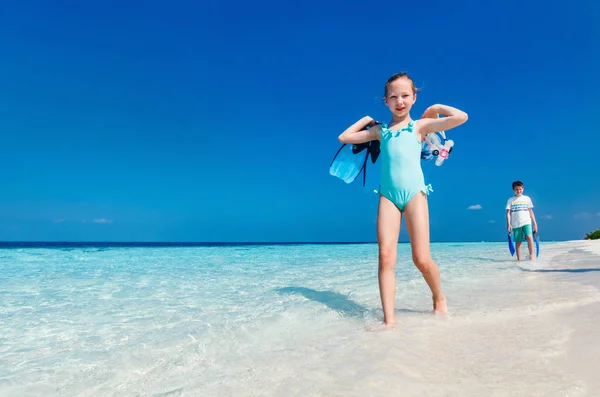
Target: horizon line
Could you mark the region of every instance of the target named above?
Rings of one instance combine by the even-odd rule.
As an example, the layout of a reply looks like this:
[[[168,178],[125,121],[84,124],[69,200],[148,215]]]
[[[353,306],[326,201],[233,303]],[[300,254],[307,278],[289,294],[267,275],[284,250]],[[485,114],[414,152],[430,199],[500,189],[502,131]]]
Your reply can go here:
[[[377,244],[377,241],[107,241],[53,241],[49,240],[43,241],[18,241],[0,241],[0,247],[15,246],[58,245],[74,245],[78,246],[83,245],[101,245],[105,246],[110,245],[167,245],[172,246],[176,245],[189,246],[224,246],[257,245],[347,245],[370,244]],[[505,240],[490,241],[480,240],[481,241],[471,240],[462,241],[442,240],[431,241],[431,244],[448,243],[455,243],[459,244],[470,243],[501,243]],[[410,241],[398,241],[398,244],[410,244]],[[560,242],[557,240],[552,240],[546,242]]]

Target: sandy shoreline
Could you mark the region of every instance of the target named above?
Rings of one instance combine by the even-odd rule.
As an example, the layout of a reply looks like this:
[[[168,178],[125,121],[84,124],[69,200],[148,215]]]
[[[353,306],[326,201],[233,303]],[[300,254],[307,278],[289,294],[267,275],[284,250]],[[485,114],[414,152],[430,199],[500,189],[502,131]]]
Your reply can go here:
[[[598,363],[600,359],[600,341],[597,336],[600,323],[600,300],[568,309],[560,310],[554,315],[556,323],[567,325],[571,331],[564,355],[557,357],[562,369],[578,378],[581,382],[566,393],[556,395],[575,395],[600,396],[600,377],[598,377]],[[564,282],[572,282],[592,286],[600,291],[600,241],[576,241],[559,244],[565,248],[553,257],[548,266],[540,271]]]
[[[432,327],[421,326],[417,328],[420,336],[401,334],[379,352],[379,357],[387,357],[390,366],[396,365],[409,352],[419,359],[406,368],[415,369],[416,362],[432,370],[430,374],[422,368],[418,368],[419,383],[404,388],[405,395],[490,396],[522,395],[551,397],[568,396],[600,396],[600,382],[597,364],[600,359],[600,342],[597,329],[600,324],[600,241],[572,241],[544,245],[538,261],[514,261],[512,277],[508,279],[492,279],[478,287],[462,285],[451,293],[454,299],[456,314],[446,326]],[[403,375],[411,373],[406,369],[397,371]],[[362,392],[369,393],[369,388],[363,388]]]

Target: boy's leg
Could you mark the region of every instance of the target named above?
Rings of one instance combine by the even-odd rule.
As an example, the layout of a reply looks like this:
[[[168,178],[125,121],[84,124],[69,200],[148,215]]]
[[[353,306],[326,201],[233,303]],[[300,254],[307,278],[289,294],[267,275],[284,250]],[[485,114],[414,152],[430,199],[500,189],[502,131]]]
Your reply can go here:
[[[531,260],[535,260],[534,249],[534,243],[533,239],[532,228],[530,224],[523,226],[523,233],[526,237],[526,239],[528,243],[528,249],[530,257]]]
[[[405,220],[411,244],[413,261],[422,274],[432,292],[433,298],[433,307],[435,312],[447,313],[448,312],[446,299],[442,292],[439,268],[431,257],[430,248],[429,220],[427,199],[424,194],[419,193],[405,206],[404,213]]]
[[[521,250],[522,242],[525,240],[524,235],[523,227],[518,227],[520,228],[513,228],[513,236],[515,243],[515,247],[517,258],[517,260],[521,261]]]

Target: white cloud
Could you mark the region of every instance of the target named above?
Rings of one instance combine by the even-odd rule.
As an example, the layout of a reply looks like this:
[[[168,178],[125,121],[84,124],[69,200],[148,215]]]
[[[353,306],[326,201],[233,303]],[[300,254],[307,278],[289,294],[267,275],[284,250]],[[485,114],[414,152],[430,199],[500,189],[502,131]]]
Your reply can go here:
[[[595,214],[598,216],[600,216],[600,212],[599,212]]]
[[[57,219],[52,222],[57,223],[62,223],[66,221],[63,219]]]
[[[112,223],[112,220],[103,218],[99,218],[101,219],[96,219],[92,222],[96,223],[100,223],[103,224]]]
[[[478,204],[474,205],[472,205],[467,208],[469,210],[478,210],[482,209],[482,206]]]
[[[591,214],[587,212],[582,212],[584,213],[579,213],[574,215],[573,217],[576,219],[586,219],[591,217],[592,216]]]
[[[490,220],[489,222],[490,224],[494,224],[497,222],[494,220]]]
[[[553,216],[549,214],[548,215],[544,215],[543,218],[548,220],[553,219]]]

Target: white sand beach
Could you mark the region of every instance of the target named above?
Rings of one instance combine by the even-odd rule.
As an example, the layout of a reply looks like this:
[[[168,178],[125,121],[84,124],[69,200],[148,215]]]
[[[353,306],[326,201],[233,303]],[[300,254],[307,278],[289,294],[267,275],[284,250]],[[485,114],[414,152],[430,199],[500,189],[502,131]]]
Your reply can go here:
[[[600,341],[598,329],[600,325],[600,241],[568,241],[545,246],[540,260],[516,262],[516,266],[528,274],[520,280],[519,285],[506,286],[506,292],[498,291],[493,283],[489,294],[483,293],[479,296],[506,304],[506,310],[495,311],[486,316],[480,313],[452,319],[454,329],[460,323],[463,323],[451,332],[455,339],[439,350],[446,350],[443,359],[449,387],[444,387],[440,383],[422,395],[435,395],[434,388],[440,395],[457,396],[504,396],[508,395],[531,396],[600,396],[600,381],[598,365],[600,361]],[[513,299],[506,299],[506,294],[512,295]],[[481,346],[475,348],[474,340]],[[497,303],[491,305],[497,310]]]
[[[581,394],[587,396],[600,396],[600,369],[598,365],[600,361],[600,301],[594,300],[587,303],[564,309],[560,309],[549,315],[549,321],[558,326],[567,326],[569,334],[564,349],[564,353],[557,357],[557,364],[561,366],[564,372],[572,374],[580,381],[570,389],[558,391],[556,395],[572,396]],[[554,275],[557,281],[562,282],[581,284],[600,290],[600,240],[593,241],[579,241],[560,244],[554,247],[556,251],[548,266],[543,269]]]

